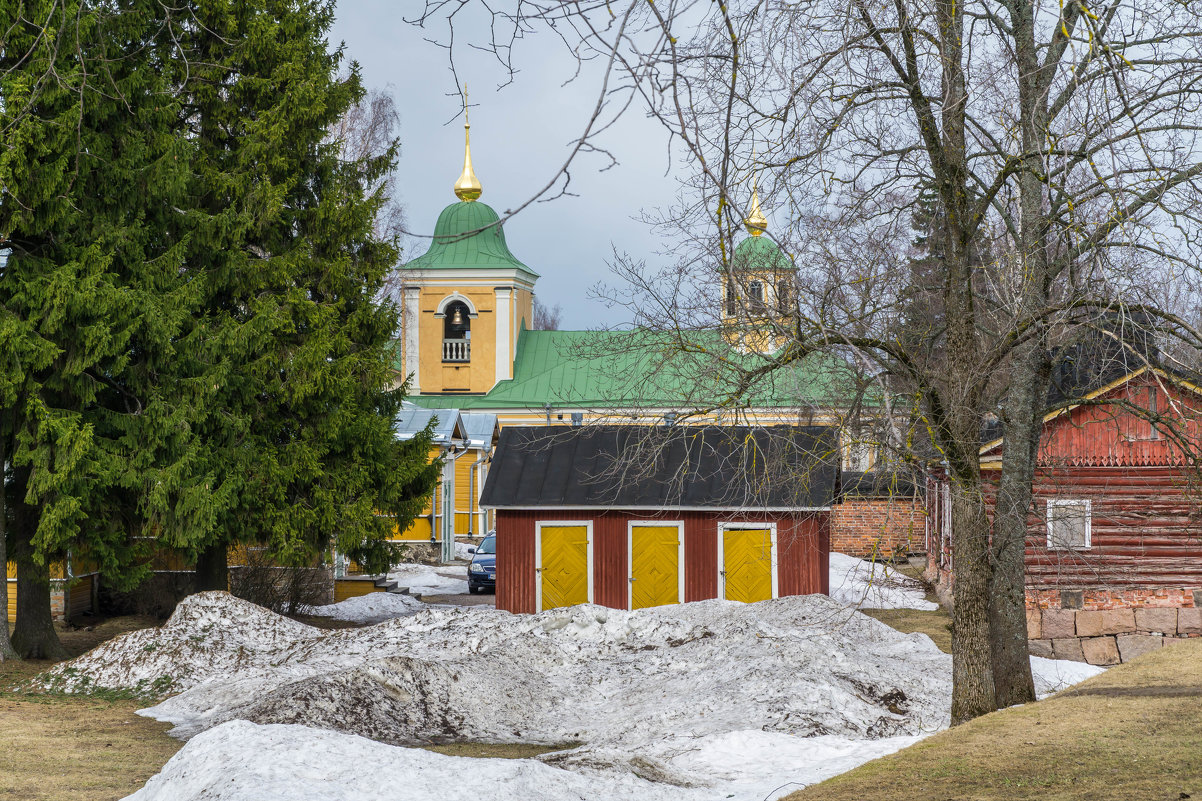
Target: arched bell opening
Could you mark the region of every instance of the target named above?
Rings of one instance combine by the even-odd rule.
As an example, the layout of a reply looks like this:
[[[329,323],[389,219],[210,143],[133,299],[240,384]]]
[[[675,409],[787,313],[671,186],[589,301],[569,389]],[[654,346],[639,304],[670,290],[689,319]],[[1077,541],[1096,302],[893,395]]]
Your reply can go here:
[[[468,307],[463,302],[455,301],[446,306],[444,321],[443,356],[443,362],[470,362],[471,319]]]

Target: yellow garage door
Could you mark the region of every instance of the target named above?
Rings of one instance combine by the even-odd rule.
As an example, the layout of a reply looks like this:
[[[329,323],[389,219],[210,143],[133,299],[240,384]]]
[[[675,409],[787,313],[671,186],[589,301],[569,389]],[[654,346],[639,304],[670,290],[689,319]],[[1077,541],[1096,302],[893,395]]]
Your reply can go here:
[[[723,533],[723,564],[725,592],[725,599],[751,603],[772,598],[772,539],[770,529],[725,529]]]
[[[631,526],[631,609],[637,609],[679,603],[680,549],[680,532],[676,526]]]
[[[555,525],[540,527],[541,562],[540,567],[541,609],[569,606],[588,602],[588,528],[584,525]]]

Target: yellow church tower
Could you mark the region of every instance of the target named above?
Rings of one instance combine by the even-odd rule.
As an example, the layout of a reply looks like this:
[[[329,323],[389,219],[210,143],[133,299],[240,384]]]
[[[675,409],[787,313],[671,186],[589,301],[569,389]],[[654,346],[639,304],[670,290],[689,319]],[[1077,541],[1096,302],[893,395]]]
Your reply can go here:
[[[750,211],[743,223],[749,235],[735,248],[723,287],[721,320],[729,338],[746,349],[764,352],[776,351],[780,339],[766,323],[779,322],[792,316],[795,299],[796,266],[771,239],[763,236],[767,229],[767,221],[761,209],[757,187],[753,187]]]
[[[404,266],[402,375],[411,376],[410,395],[484,394],[499,382],[512,378],[518,333],[532,322],[533,287],[539,275],[516,258],[509,249],[496,211],[480,201],[483,189],[473,170],[470,146],[470,124],[465,124],[465,151],[463,172],[453,187],[458,201],[446,207],[439,215],[430,249]]]

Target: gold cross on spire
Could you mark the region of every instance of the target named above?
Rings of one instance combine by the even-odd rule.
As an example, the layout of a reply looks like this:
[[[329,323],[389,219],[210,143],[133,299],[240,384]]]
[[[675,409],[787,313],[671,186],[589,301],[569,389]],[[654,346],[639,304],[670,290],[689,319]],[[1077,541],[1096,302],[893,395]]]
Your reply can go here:
[[[762,212],[758,197],[758,172],[755,172],[755,150],[753,145],[753,193],[749,215],[744,221],[745,226],[751,236],[758,237],[766,231],[767,221]]]
[[[461,201],[468,202],[477,200],[482,194],[482,187],[473,170],[470,148],[470,122],[468,114],[468,99],[467,88],[465,82],[463,95],[465,118],[465,155],[463,172],[454,185],[454,193]]]

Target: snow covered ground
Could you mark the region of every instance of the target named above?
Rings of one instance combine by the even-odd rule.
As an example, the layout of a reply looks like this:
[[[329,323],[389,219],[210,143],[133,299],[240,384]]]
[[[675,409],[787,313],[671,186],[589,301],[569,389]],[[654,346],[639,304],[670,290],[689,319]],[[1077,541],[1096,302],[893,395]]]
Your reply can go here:
[[[355,736],[296,725],[262,725],[235,720],[195,737],[141,790],[127,801],[234,801],[320,801],[387,798],[402,801],[473,801],[480,798],[502,797],[534,801],[618,801],[623,798],[644,801],[761,801],[775,798],[915,742],[919,737],[899,737],[869,742],[829,736],[803,738],[759,731],[744,731],[692,741],[677,761],[692,772],[706,771],[722,779],[712,787],[688,787],[657,780],[652,772],[570,769],[536,759],[480,759],[446,756],[419,749],[391,746]]]
[[[898,749],[947,724],[948,660],[925,636],[903,634],[819,595],[749,605],[716,601],[632,612],[587,606],[517,616],[487,608],[436,607],[365,629],[302,633],[291,646],[279,641],[277,616],[219,592],[188,598],[166,627],[113,640],[59,671],[61,688],[145,686],[156,670],[182,692],[145,712],[176,724],[175,734],[194,738],[136,798],[373,798],[383,778],[406,789],[405,799],[448,799],[458,792],[475,797],[494,781],[528,799],[761,799],[834,774]],[[400,746],[447,739],[585,744],[533,760],[458,760]]]
[[[389,580],[397,582],[400,587],[408,587],[412,595],[435,595],[464,594],[468,593],[467,570],[465,566],[434,566],[410,563],[404,563],[394,568],[388,575]]]
[[[396,618],[414,614],[426,608],[425,604],[416,598],[396,593],[382,592],[374,592],[361,596],[353,597],[337,603],[320,606],[309,607],[304,611],[309,615],[365,624],[373,624]]]
[[[533,801],[637,798],[652,801],[758,800],[776,798],[913,743],[948,724],[951,659],[922,634],[905,635],[852,609],[853,604],[903,607],[926,603],[917,581],[832,556],[832,595],[786,598],[749,605],[717,600],[628,612],[589,605],[518,616],[486,607],[427,606],[401,595],[380,601],[397,607],[343,611],[403,615],[366,628],[325,632],[291,621],[223,593],[204,593],[185,600],[165,627],[126,634],[53,671],[52,685],[68,691],[103,687],[179,693],[142,713],[176,724],[172,733],[191,740],[133,800],[393,798],[415,801],[486,797],[494,791]],[[532,759],[508,760],[447,757],[407,746],[452,740],[583,745]],[[1032,659],[1041,696],[1101,671],[1087,665]]]
[[[925,589],[921,583],[899,572],[891,565],[881,562],[872,562],[839,553],[831,553],[829,567],[830,597],[855,608],[885,609],[906,608],[921,610],[935,610],[938,605],[925,599]]]

